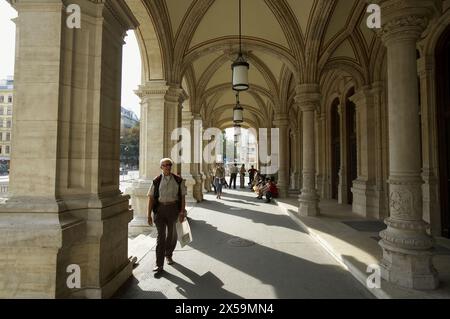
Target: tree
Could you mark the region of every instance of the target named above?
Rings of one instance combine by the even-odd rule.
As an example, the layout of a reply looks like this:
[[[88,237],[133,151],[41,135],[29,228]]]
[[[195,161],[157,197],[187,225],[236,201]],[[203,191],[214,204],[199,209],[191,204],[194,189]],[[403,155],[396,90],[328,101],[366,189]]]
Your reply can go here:
[[[120,146],[121,154],[120,156],[121,166],[124,166],[128,168],[137,168],[139,165],[139,148],[140,126],[138,122],[134,127],[130,128],[124,128],[121,133]]]

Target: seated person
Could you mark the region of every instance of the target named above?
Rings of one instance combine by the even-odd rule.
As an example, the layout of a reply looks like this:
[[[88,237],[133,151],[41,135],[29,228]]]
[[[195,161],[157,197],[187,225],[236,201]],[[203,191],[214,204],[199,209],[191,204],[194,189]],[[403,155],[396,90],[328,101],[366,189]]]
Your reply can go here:
[[[261,187],[263,187],[265,183],[265,177],[264,179],[261,175],[258,180],[253,188],[253,189],[258,196],[259,198],[259,194]]]
[[[258,199],[262,199],[269,190],[269,179],[266,179],[261,185],[258,190]]]
[[[266,197],[266,203],[270,203],[272,198],[278,198],[278,190],[273,178],[269,180],[268,185],[268,189],[265,195]]]

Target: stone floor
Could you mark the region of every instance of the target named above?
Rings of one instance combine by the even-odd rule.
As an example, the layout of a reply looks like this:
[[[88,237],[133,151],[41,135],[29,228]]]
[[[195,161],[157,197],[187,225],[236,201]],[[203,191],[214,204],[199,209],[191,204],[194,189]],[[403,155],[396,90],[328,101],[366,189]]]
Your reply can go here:
[[[374,220],[369,220],[352,213],[352,207],[347,205],[338,205],[336,201],[330,200],[322,200],[319,205],[321,210],[320,217],[299,217],[297,213],[298,209],[298,198],[293,198],[275,200],[276,204],[292,217],[293,221],[319,243],[331,254],[362,283],[366,283],[368,275],[367,270],[368,265],[377,265],[382,257],[382,250],[378,243],[380,239],[379,232],[387,227],[384,223]],[[450,299],[450,240],[437,237],[433,263],[439,274],[440,284],[438,289],[433,291],[422,291],[403,288],[394,285],[382,280],[380,289],[370,289],[371,293],[378,298],[388,299]]]
[[[267,204],[256,199],[253,193],[246,191],[226,190],[222,200],[216,200],[214,195],[205,195],[205,201],[199,204],[189,212],[190,222],[194,240],[190,245],[182,249],[178,246],[173,258],[177,263],[173,266],[165,266],[165,273],[157,280],[151,271],[155,262],[155,236],[140,237],[140,249],[134,247],[139,263],[130,279],[116,294],[114,298],[171,298],[208,299],[225,298],[229,299],[254,298],[262,299],[281,298],[372,298],[371,294],[339,263],[309,235],[302,231],[283,209],[273,204]]]

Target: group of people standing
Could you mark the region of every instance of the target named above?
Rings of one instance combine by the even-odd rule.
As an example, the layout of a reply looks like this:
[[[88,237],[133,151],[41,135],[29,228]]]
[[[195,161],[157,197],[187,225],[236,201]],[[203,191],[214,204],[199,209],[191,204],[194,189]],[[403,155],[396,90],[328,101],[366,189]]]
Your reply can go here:
[[[225,176],[226,174],[224,165],[222,163],[218,163],[215,168],[213,172],[213,186],[217,195],[216,199],[221,199],[223,187],[227,187],[231,188],[236,189],[237,176],[240,175],[240,187],[241,189],[245,188],[245,177],[248,171],[250,181],[249,185],[253,185],[254,177],[258,172],[252,164],[251,169],[247,170],[244,163],[239,169],[237,164],[232,165],[230,169],[230,181],[228,185]]]

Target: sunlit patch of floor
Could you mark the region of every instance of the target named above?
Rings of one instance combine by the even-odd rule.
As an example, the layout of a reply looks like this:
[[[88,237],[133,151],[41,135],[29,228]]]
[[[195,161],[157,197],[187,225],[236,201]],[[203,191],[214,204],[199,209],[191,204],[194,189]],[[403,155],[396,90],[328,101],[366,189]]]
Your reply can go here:
[[[154,246],[134,271],[134,276],[119,292],[116,297],[125,298],[263,298],[371,298],[370,294],[319,245],[275,205],[256,199],[255,195],[247,190],[226,190],[221,200],[217,200],[213,194],[205,195],[205,200],[190,212],[190,222],[194,240],[190,245],[182,249],[178,246],[173,258],[177,263],[173,266],[165,265],[165,271],[160,278],[154,278],[152,271],[155,261]]]

